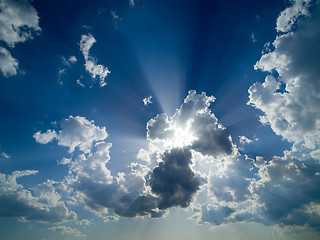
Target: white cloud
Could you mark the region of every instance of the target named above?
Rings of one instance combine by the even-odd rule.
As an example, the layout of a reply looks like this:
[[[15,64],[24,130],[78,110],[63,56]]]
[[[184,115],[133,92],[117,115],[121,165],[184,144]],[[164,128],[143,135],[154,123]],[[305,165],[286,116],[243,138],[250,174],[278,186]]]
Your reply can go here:
[[[212,197],[208,205],[202,206],[199,221],[203,223],[211,223],[218,225],[229,222],[259,222],[265,224],[278,224],[282,226],[301,226],[319,229],[320,224],[319,197],[320,166],[318,158],[319,150],[319,142],[318,138],[320,129],[319,115],[320,89],[319,80],[320,72],[318,66],[320,55],[318,48],[320,37],[319,25],[320,21],[320,12],[319,3],[314,5],[312,17],[306,12],[308,8],[300,1],[296,1],[293,6],[285,10],[278,19],[278,31],[289,31],[296,27],[296,31],[283,34],[277,37],[273,44],[275,50],[270,50],[262,56],[254,68],[269,72],[276,71],[279,75],[278,79],[271,75],[267,76],[263,83],[256,83],[249,88],[249,103],[264,113],[260,120],[264,124],[269,124],[274,132],[293,143],[292,149],[284,152],[284,156],[274,156],[270,161],[258,156],[255,160],[243,156],[225,158],[221,164],[213,164],[210,176],[210,189]],[[300,20],[304,15],[309,15],[308,19]]]
[[[256,42],[258,40],[256,40],[254,32],[251,34],[251,36],[252,42]]]
[[[40,31],[39,22],[39,17],[36,10],[31,6],[29,2],[25,0],[21,1],[7,0],[2,0],[0,3],[0,40],[6,42],[10,47],[14,47],[17,42],[23,42],[29,39],[33,39],[32,35],[34,31]]]
[[[25,176],[34,175],[38,172],[34,170],[26,170],[24,171],[14,171],[12,174],[8,175],[0,173],[0,202],[1,206],[0,213],[1,217],[11,217],[19,218],[20,221],[36,221],[44,223],[59,223],[77,219],[76,218],[76,214],[73,212],[67,209],[63,201],[61,201],[61,197],[55,190],[55,182],[47,180],[47,182],[37,185],[30,190],[26,189],[23,185],[17,183],[17,179]]]
[[[265,124],[269,124],[274,132],[289,141],[294,142],[304,142],[310,148],[318,149],[319,145],[318,137],[320,134],[320,110],[319,106],[320,98],[320,80],[319,82],[320,70],[318,64],[320,57],[320,52],[318,47],[320,40],[320,32],[319,28],[320,20],[320,9],[318,2],[313,9],[313,14],[307,19],[301,20],[296,23],[297,27],[295,31],[280,35],[276,39],[273,44],[274,50],[268,53],[263,54],[260,60],[256,63],[255,68],[272,73],[274,71],[280,74],[278,78],[269,75],[262,84],[257,82],[249,88],[249,103],[258,109],[262,110],[261,122]],[[298,1],[291,7],[294,9],[300,9],[302,2]],[[298,20],[300,15],[306,15],[306,9],[301,11],[299,16],[295,15]]]
[[[287,8],[283,11],[281,13],[277,20],[277,25],[276,27],[277,31],[282,32],[287,32],[291,31],[293,27],[301,17],[308,16],[309,14],[308,8],[313,0],[293,0],[292,2],[292,6]]]
[[[66,74],[67,70],[68,69],[59,69],[58,74],[58,83],[59,85],[63,85],[63,82],[61,78],[63,74]]]
[[[76,223],[81,226],[88,226],[92,223],[87,219],[83,219],[81,220]]]
[[[138,159],[143,161],[147,163],[151,163],[151,159],[149,151],[148,151],[144,149],[140,149],[136,157]]]
[[[146,106],[152,103],[152,96],[147,96],[149,97],[145,97],[143,100],[144,105]]]
[[[6,77],[12,76],[17,74],[18,66],[18,61],[11,56],[10,52],[6,49],[2,47],[0,47],[0,67],[2,74]]]
[[[77,58],[74,56],[70,56],[68,60],[69,63],[73,63],[77,62]]]
[[[81,79],[77,79],[76,82],[78,85],[84,88],[85,87],[83,83],[82,84]]]
[[[100,141],[106,139],[108,135],[106,131],[105,127],[101,128],[94,125],[94,121],[88,121],[86,118],[78,116],[74,117],[70,115],[67,119],[63,119],[60,124],[62,129],[57,133],[53,130],[49,130],[44,133],[39,132],[35,133],[33,137],[37,140],[36,141],[42,144],[45,144],[55,139],[58,140],[58,145],[69,147],[69,152],[73,152],[77,146],[82,151],[86,153],[90,152],[92,146],[94,142]]]
[[[82,35],[80,43],[80,49],[84,56],[85,60],[85,66],[86,70],[90,73],[93,79],[96,79],[96,77],[99,77],[99,82],[100,88],[108,84],[105,81],[105,79],[109,73],[111,73],[108,68],[96,63],[96,59],[89,55],[89,51],[92,46],[96,41],[94,37],[90,34],[86,35]]]
[[[77,62],[77,58],[74,56],[70,56],[68,60],[64,57],[62,57],[62,63],[67,66],[70,67],[71,67],[71,64],[75,64],[73,63]]]
[[[89,121],[82,117],[74,117],[70,117],[61,121],[61,130],[57,132],[56,136],[52,135],[53,130],[49,130],[43,135],[39,132],[35,134],[35,139],[41,143],[47,143],[51,140],[56,139],[60,145],[69,147],[69,152],[73,152],[73,158],[64,158],[57,163],[65,165],[69,168],[69,173],[62,184],[67,191],[72,197],[76,203],[81,204],[87,209],[102,217],[107,218],[115,214],[121,216],[132,217],[149,215],[156,216],[160,215],[156,205],[156,198],[144,193],[146,182],[145,176],[150,170],[146,165],[135,163],[131,163],[131,173],[126,174],[122,173],[118,173],[116,177],[112,176],[110,170],[106,167],[110,159],[109,150],[112,145],[105,141],[108,135],[105,128],[94,125],[93,121]],[[76,147],[79,147],[80,152],[74,152]]]
[[[112,15],[112,20],[115,27],[117,30],[119,22],[122,20],[118,15],[116,12],[117,11],[110,11],[111,17]]]
[[[136,6],[135,5],[135,1],[133,0],[129,0],[129,5],[132,7]]]
[[[239,140],[240,144],[247,144],[252,143],[252,140],[248,138],[245,136],[239,136]]]
[[[33,136],[37,142],[42,144],[46,144],[50,142],[56,138],[57,136],[57,132],[56,134],[55,130],[47,130],[47,132],[43,133],[39,132],[41,131],[35,133]]]
[[[1,156],[5,158],[6,159],[8,159],[12,157],[8,154],[4,152],[3,151],[0,155]]]
[[[148,140],[155,144],[158,143],[163,144],[166,149],[177,147],[189,147],[191,149],[204,155],[219,157],[219,156],[232,154],[233,148],[234,147],[230,136],[222,125],[218,123],[218,120],[209,108],[211,102],[214,102],[215,98],[204,93],[197,95],[195,91],[190,91],[184,102],[174,115],[170,118],[164,113],[158,115],[147,123],[147,136]]]
[[[57,225],[59,226],[55,226],[48,228],[48,229],[52,231],[61,231],[63,235],[64,234],[69,234],[73,235],[77,237],[85,237],[87,236],[83,234],[78,230],[74,228],[68,227],[69,226]]]
[[[0,3],[0,40],[6,43],[9,47],[13,48],[16,43],[25,41],[33,38],[33,34],[40,31],[39,22],[39,18],[35,9],[30,5],[29,1],[25,0],[21,1],[9,0],[2,0]],[[17,74],[18,66],[18,61],[12,57],[10,52],[6,49],[0,46],[0,69],[2,73],[5,77],[13,76]]]

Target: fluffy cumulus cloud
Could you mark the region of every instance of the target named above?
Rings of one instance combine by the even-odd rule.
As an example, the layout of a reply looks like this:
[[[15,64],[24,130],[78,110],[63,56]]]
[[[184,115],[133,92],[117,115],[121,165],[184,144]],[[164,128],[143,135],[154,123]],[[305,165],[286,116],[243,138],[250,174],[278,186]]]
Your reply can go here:
[[[269,48],[255,65],[255,69],[269,72],[263,83],[254,83],[249,90],[249,104],[261,111],[260,121],[286,140],[292,142],[292,148],[284,152],[283,156],[274,156],[269,159],[261,157],[249,157],[240,153],[224,126],[220,124],[209,107],[216,99],[203,93],[197,94],[194,90],[189,92],[183,103],[173,116],[162,113],[149,120],[146,126],[148,146],[137,153],[136,162],[130,164],[128,171],[112,174],[108,167],[112,144],[107,142],[108,133],[104,127],[95,126],[94,122],[79,116],[66,118],[60,122],[60,129],[51,129],[33,134],[36,141],[42,144],[46,144],[56,140],[58,145],[69,147],[69,155],[58,162],[68,168],[68,175],[59,183],[70,201],[108,220],[123,217],[162,217],[171,207],[192,208],[199,223],[208,223],[218,225],[234,222],[253,222],[315,228],[320,228],[320,194],[319,184],[320,180],[319,147],[320,111],[318,107],[320,87],[318,61],[320,57],[318,45],[320,38],[320,11],[319,4],[306,1],[296,1],[278,17],[277,30],[281,33],[273,43],[273,51]],[[90,58],[89,51],[95,40],[91,35],[83,35],[81,49],[86,59]],[[244,136],[239,136],[240,144],[253,144],[251,140]],[[50,202],[50,207],[63,201],[55,195],[55,204]],[[22,188],[14,192],[29,191]],[[39,197],[35,191],[34,198]],[[62,232],[69,228],[61,228]]]
[[[13,58],[8,50],[2,47],[0,47],[0,69],[3,75],[6,77],[12,76],[17,74],[18,65],[18,61],[14,58]]]
[[[2,0],[0,3],[0,40],[12,48],[14,47],[16,43],[23,42],[29,39],[32,39],[35,32],[39,32],[41,30],[39,26],[39,18],[37,12],[31,4],[26,0],[19,1],[13,0]],[[12,57],[10,53],[6,48],[0,47],[0,62],[2,74],[6,77],[12,76],[17,74],[18,65],[18,61]]]
[[[277,78],[269,74],[263,83],[256,83],[249,88],[249,103],[258,109],[262,110],[261,122],[264,124],[269,124],[274,132],[292,142],[299,142],[304,141],[310,147],[319,147],[319,142],[318,137],[320,133],[320,111],[318,104],[320,101],[320,82],[319,78],[320,72],[318,65],[320,57],[319,45],[320,39],[320,32],[319,28],[320,20],[320,8],[319,3],[313,6],[312,10],[312,14],[308,19],[300,20],[295,24],[296,30],[278,36],[273,43],[274,50],[263,55],[260,60],[256,63],[255,68],[271,73],[276,72],[280,75]],[[308,0],[303,4],[298,0],[291,8],[307,5]],[[279,18],[288,17],[287,22],[291,17],[282,13]],[[296,19],[300,19],[296,14]]]
[[[0,173],[0,202],[1,206],[0,211],[0,217],[13,218],[18,218],[22,221],[37,221],[45,223],[60,223],[76,219],[76,215],[73,211],[69,211],[61,199],[61,197],[55,189],[58,188],[57,183],[50,181],[37,185],[30,190],[23,187],[23,185],[17,183],[17,179],[22,177],[36,174],[38,171],[30,170],[26,170],[24,171],[15,171],[11,174],[8,175]]]
[[[65,158],[57,163],[65,165],[69,168],[69,174],[61,183],[70,199],[76,203],[83,205],[85,209],[107,219],[115,215],[119,216],[130,217],[149,215],[155,217],[161,215],[156,204],[156,198],[146,192],[145,188],[146,183],[145,176],[150,170],[146,165],[135,163],[131,163],[131,171],[129,174],[119,173],[115,176],[112,176],[110,170],[106,167],[110,159],[109,153],[111,144],[106,142],[107,134],[105,127],[100,128],[90,121],[83,117],[78,116],[74,117],[70,116],[69,118],[62,120],[60,124],[61,130],[57,132],[54,130],[49,130],[44,133],[37,132],[34,136],[37,142],[44,144],[56,139],[59,145],[69,147],[69,153],[73,154],[73,158]],[[74,150],[78,147],[78,151]]]
[[[80,43],[80,49],[83,54],[85,61],[85,67],[88,72],[89,72],[93,79],[99,78],[99,83],[100,87],[103,87],[108,84],[106,83],[105,79],[111,72],[108,68],[100,64],[97,64],[97,60],[89,54],[89,52],[91,48],[96,41],[94,37],[90,34],[86,35],[82,35]]]
[[[69,147],[69,152],[73,152],[77,146],[81,151],[86,153],[90,152],[93,143],[105,139],[108,135],[105,127],[100,128],[100,127],[95,126],[93,121],[88,121],[86,118],[77,116],[76,117],[70,116],[66,119],[63,119],[60,124],[62,129],[58,132],[54,130],[49,130],[45,133],[37,132],[34,135],[34,137],[38,143],[45,144],[50,142],[55,139],[58,141],[58,145]]]
[[[0,3],[0,39],[6,43],[12,48],[16,43],[25,41],[32,38],[33,31],[40,31],[39,22],[39,18],[37,12],[34,7],[30,5],[29,1],[25,0],[20,1],[10,0],[2,0]]]
[[[199,222],[218,225],[230,222],[258,222],[266,224],[278,224],[282,226],[296,226],[316,228],[320,228],[319,193],[320,168],[319,159],[319,109],[317,105],[320,101],[319,69],[317,65],[320,58],[318,45],[320,41],[319,35],[320,11],[319,2],[311,6],[311,1],[294,1],[291,6],[282,12],[277,21],[277,30],[283,33],[277,37],[273,44],[274,49],[264,53],[260,60],[255,64],[255,69],[270,72],[264,82],[252,85],[249,90],[249,104],[260,110],[263,114],[260,119],[263,124],[269,125],[276,134],[293,143],[292,149],[285,151],[283,156],[273,156],[270,161],[258,156],[254,160],[246,156],[232,156],[226,159],[211,170],[209,187],[211,198],[207,203],[199,207]]]
[[[169,117],[165,114],[161,114],[150,120],[147,125],[147,137],[150,145],[148,149],[141,149],[136,156],[140,162],[132,162],[128,173],[119,172],[113,176],[108,168],[110,149],[112,145],[106,139],[108,135],[104,127],[100,127],[83,117],[70,117],[61,121],[60,125],[61,130],[50,129],[43,133],[38,132],[33,135],[37,142],[45,144],[57,139],[59,145],[69,147],[69,153],[73,153],[71,158],[64,158],[57,163],[65,165],[69,168],[69,173],[61,183],[76,202],[84,206],[84,208],[106,219],[114,218],[119,216],[126,217],[139,217],[143,216],[160,217],[172,207],[179,207],[186,208],[192,203],[200,189],[207,180],[198,171],[194,170],[195,160],[194,151],[203,156],[208,156],[213,159],[233,155],[234,146],[224,127],[220,125],[209,107],[214,98],[208,96],[204,93],[198,94],[194,91],[190,91],[184,102],[173,116]]]

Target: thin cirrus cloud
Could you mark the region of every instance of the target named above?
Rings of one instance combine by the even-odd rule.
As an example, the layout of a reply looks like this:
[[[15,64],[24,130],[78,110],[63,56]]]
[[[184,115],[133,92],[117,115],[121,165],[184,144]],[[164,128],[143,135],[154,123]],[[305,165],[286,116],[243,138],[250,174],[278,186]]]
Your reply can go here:
[[[27,1],[4,0],[0,2],[0,40],[4,42],[9,48],[13,48],[16,44],[33,38],[33,35],[41,30],[39,26],[39,17],[36,11],[32,5]],[[6,77],[12,76],[17,74],[18,66],[18,61],[14,58],[12,56],[8,49],[0,46],[0,69],[3,75]]]

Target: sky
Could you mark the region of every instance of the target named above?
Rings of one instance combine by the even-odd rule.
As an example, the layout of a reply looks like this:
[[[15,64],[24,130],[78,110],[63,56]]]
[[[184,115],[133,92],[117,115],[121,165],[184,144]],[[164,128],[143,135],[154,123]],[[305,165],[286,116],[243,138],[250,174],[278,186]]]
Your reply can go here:
[[[67,239],[117,240],[132,239],[220,240],[289,239],[320,239],[320,234],[320,35],[320,2],[315,0],[246,0],[242,1],[176,0],[149,1],[145,0],[54,0],[0,0],[0,239],[38,239],[42,240]]]

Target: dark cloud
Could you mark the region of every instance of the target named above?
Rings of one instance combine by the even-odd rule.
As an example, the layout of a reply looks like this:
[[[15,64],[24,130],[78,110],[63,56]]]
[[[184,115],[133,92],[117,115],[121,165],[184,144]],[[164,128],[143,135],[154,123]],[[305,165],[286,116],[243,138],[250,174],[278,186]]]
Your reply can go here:
[[[153,193],[159,196],[159,200],[158,205],[159,209],[164,209],[175,206],[179,206],[184,208],[189,206],[192,200],[193,195],[199,190],[200,182],[193,172],[190,167],[192,154],[189,149],[172,149],[165,152],[162,157],[163,162],[160,162],[158,167],[154,168],[152,172],[148,181],[151,187]]]

